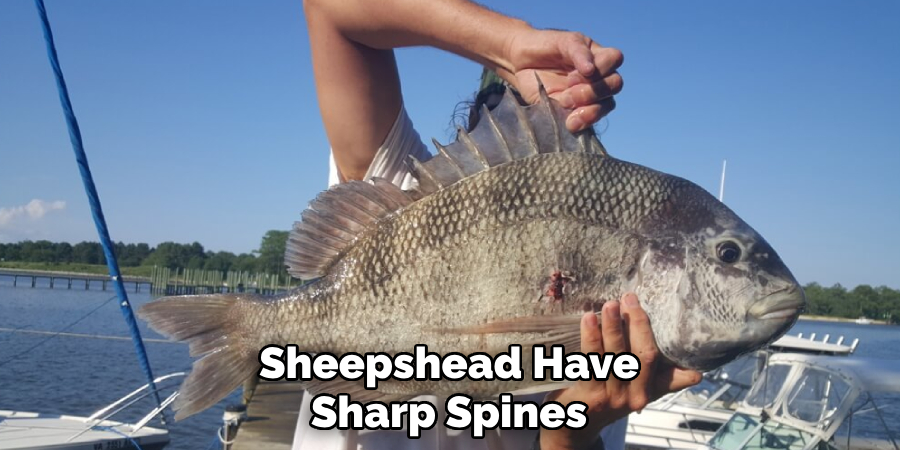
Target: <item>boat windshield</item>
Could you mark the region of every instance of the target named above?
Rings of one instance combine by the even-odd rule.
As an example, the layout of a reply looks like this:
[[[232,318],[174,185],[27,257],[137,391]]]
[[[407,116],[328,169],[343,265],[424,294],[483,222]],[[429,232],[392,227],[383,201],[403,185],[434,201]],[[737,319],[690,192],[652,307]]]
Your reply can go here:
[[[715,370],[705,373],[701,383],[676,394],[672,394],[661,400],[660,404],[678,404],[708,408],[733,410],[742,401],[752,385],[764,368],[767,354],[761,351],[743,356]]]
[[[784,364],[773,364],[761,375],[762,379],[758,380],[751,390],[746,399],[747,405],[758,408],[763,408],[772,404],[782,389],[787,378],[791,371],[792,366]]]
[[[736,413],[727,423],[722,426],[709,442],[710,447],[719,450],[760,450],[764,449],[787,450],[802,450],[817,439],[814,435],[790,426],[772,421],[761,423],[759,418],[743,413]]]
[[[823,428],[829,424],[835,411],[840,407],[850,390],[849,384],[842,378],[832,372],[812,367],[806,367],[797,381],[789,392],[786,401],[786,414],[794,418]]]
[[[850,390],[850,386],[845,379],[834,372],[810,366],[803,367],[799,374],[789,386],[785,386],[793,366],[784,364],[773,364],[748,394],[746,404],[751,407],[767,409],[769,414],[805,422],[810,425],[821,428],[827,427],[830,423],[833,415],[843,402]]]
[[[765,366],[767,358],[765,352],[761,351],[745,355],[731,362],[720,368],[703,375],[708,380],[714,382],[728,382],[746,388],[751,387],[757,377],[763,370]]]

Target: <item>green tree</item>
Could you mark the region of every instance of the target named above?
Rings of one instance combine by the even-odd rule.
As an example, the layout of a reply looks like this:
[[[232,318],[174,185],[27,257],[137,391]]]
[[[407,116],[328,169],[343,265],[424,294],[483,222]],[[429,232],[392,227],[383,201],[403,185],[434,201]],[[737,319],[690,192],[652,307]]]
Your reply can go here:
[[[243,253],[238,255],[235,259],[231,269],[233,271],[254,272],[258,272],[257,263],[257,259],[256,255]]]
[[[120,242],[115,244],[116,253],[120,266],[127,267],[133,267],[140,266],[144,260],[148,257],[151,251],[149,245],[145,243],[133,244],[125,244]]]
[[[56,243],[54,246],[53,263],[67,263],[72,262],[73,254],[73,246],[65,241],[61,243]]]
[[[210,252],[212,251],[206,253],[206,258],[204,264],[204,270],[220,271],[225,272],[230,271],[235,261],[236,257],[233,253],[227,252]]]
[[[88,264],[105,264],[105,258],[100,243],[96,242],[81,242],[73,246],[73,262]]]
[[[257,266],[259,271],[274,274],[283,275],[287,273],[284,263],[284,257],[289,231],[269,230],[262,238],[258,254],[258,261]]]
[[[143,262],[143,265],[154,265],[162,267],[167,267],[171,269],[182,268],[202,268],[205,261],[206,254],[202,245],[196,242],[189,244],[180,244],[172,242],[163,242],[158,245]]]
[[[21,245],[18,243],[10,243],[8,244],[0,244],[0,260],[5,261],[21,261]]]

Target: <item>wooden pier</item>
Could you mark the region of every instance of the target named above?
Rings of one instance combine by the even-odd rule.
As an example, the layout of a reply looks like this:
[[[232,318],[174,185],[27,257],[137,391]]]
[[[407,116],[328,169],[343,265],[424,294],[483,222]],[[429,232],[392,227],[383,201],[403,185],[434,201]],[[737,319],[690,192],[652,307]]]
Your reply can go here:
[[[224,272],[195,269],[173,269],[154,267],[150,277],[122,276],[127,292],[148,292],[160,296],[245,292],[266,295],[272,295],[286,292],[302,283],[285,275],[277,275],[239,271]],[[104,291],[113,289],[113,284],[109,275],[96,275],[79,273],[9,269],[0,269],[0,283],[17,287],[95,290],[99,288]]]
[[[48,280],[49,288],[54,289],[78,289],[91,290],[92,284],[96,290],[97,285],[104,291],[112,288],[112,279],[107,275],[95,275],[61,272],[49,272],[8,269],[0,269],[0,279],[11,279],[13,287],[38,287],[38,280],[43,279]],[[143,289],[148,291],[151,287],[151,282],[149,278],[124,276],[123,281],[128,291],[139,292]]]
[[[196,269],[174,269],[154,267],[150,279],[153,295],[187,295],[244,292],[266,295],[272,295],[286,292],[302,283],[286,275],[274,275],[266,273],[255,273],[243,271],[231,271],[227,272]]]
[[[259,449],[276,450],[290,450],[292,444],[303,393],[299,382],[289,382],[285,381],[273,382],[260,381],[253,394],[247,409],[247,418],[239,427],[230,450],[255,450]]]

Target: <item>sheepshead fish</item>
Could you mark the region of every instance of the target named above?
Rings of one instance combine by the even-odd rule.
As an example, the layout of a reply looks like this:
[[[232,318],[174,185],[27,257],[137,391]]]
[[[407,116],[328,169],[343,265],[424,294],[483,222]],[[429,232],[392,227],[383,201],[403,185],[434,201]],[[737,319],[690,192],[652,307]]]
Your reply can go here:
[[[470,133],[460,132],[458,141],[445,147],[437,144],[438,155],[426,162],[410,161],[418,186],[407,192],[382,179],[344,183],[317,196],[290,234],[285,261],[292,276],[316,280],[283,296],[265,297],[243,294],[208,295],[166,298],[144,305],[139,314],[159,333],[189,343],[192,356],[201,356],[183,385],[175,406],[181,419],[215,404],[260,368],[258,353],[266,344],[295,344],[310,353],[411,352],[415,344],[426,344],[433,353],[504,353],[510,344],[523,344],[523,369],[534,345],[565,344],[567,351],[579,351],[579,317],[630,291],[636,293],[648,314],[661,355],[678,366],[701,370],[712,369],[777,338],[794,323],[805,303],[803,291],[778,255],[762,237],[720,201],[689,181],[610,157],[591,130],[574,136],[563,127],[566,112],[543,93],[537,105],[523,106],[509,93],[493,111],[484,110],[480,124]],[[484,398],[537,386],[526,369],[525,380],[381,381],[377,391],[364,390],[361,382],[340,380],[310,382],[310,392],[351,393],[353,400],[400,400],[423,394],[450,395],[458,392]]]

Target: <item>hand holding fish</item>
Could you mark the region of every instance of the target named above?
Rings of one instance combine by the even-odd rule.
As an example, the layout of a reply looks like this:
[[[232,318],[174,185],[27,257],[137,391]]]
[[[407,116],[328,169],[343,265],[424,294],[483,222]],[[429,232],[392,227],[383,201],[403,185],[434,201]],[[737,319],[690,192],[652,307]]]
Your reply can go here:
[[[494,70],[521,93],[530,104],[539,100],[535,71],[553,98],[572,111],[565,124],[571,132],[584,129],[609,113],[614,107],[612,96],[622,89],[622,80],[616,70],[622,64],[622,54],[618,50],[602,47],[580,33],[536,29],[523,21],[508,17],[465,0],[423,1],[415,0],[351,1],[303,0],[309,34],[319,105],[337,167],[344,180],[362,179],[371,164],[375,153],[392,127],[403,102],[393,48],[414,46],[430,46],[454,53]]]
[[[615,108],[614,95],[619,93],[623,86],[623,80],[617,70],[623,62],[623,55],[619,50],[601,46],[585,35],[575,32],[527,29],[510,35],[505,58],[513,68],[512,70],[498,69],[498,74],[516,87],[527,103],[535,103],[539,97],[536,73],[551,97],[559,101],[562,106],[572,110],[565,123],[569,131],[577,132],[600,120]]]
[[[641,410],[649,403],[669,392],[677,391],[696,384],[701,380],[701,374],[697,371],[681,369],[659,362],[660,353],[654,340],[649,319],[634,294],[626,294],[620,302],[607,302],[603,307],[599,327],[596,313],[585,313],[581,322],[581,343],[583,352],[612,353],[632,352],[641,360],[641,369],[638,377],[630,381],[621,381],[612,376],[607,380],[580,381],[570,388],[549,393],[546,399],[557,401],[565,405],[573,401],[582,401],[588,405],[589,424],[586,428],[575,430],[563,427],[555,430],[542,429],[540,438],[542,450],[573,449],[586,448],[595,441],[600,429],[632,412]]]

